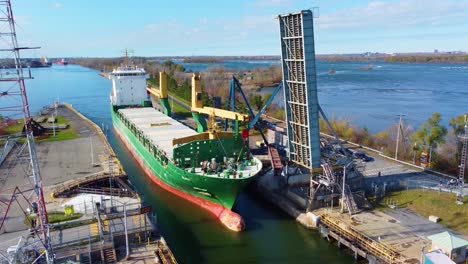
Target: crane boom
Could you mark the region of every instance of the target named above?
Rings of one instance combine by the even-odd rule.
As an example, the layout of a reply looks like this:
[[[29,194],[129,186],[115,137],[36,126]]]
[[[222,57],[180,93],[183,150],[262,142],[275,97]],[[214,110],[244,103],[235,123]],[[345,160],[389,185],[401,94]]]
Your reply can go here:
[[[279,91],[281,90],[282,86],[282,81],[276,88],[273,92],[272,94],[267,100],[263,106],[260,110],[253,118],[250,122],[248,127],[250,129],[254,128],[255,125],[263,114],[268,106],[272,103],[274,98]]]

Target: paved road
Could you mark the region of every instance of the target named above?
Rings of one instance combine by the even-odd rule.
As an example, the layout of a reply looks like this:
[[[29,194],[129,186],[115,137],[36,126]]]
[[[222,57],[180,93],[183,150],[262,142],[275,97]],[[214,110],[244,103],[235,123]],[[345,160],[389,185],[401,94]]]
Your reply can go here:
[[[178,104],[185,109],[189,111],[191,111],[191,106],[180,100],[178,98],[171,95],[168,95],[169,99],[174,101],[174,102]]]
[[[436,175],[419,168],[407,165],[381,156],[377,153],[347,144],[343,145],[353,150],[363,152],[374,158],[374,161],[367,162],[363,162],[359,159],[355,159],[359,165],[361,171],[366,178],[374,178],[380,175],[384,181],[387,176],[401,181],[406,181],[410,188],[419,186],[439,190],[439,185],[441,191],[450,192],[455,192],[459,190],[454,186],[449,186],[447,183],[449,178]],[[468,184],[465,184],[463,193],[468,194]]]

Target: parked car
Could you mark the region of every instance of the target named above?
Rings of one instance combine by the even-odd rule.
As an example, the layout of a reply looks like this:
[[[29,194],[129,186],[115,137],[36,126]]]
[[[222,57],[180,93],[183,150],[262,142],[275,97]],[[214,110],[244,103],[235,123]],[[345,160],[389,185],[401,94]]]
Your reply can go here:
[[[365,162],[369,162],[374,160],[374,158],[367,155],[366,153],[362,152],[354,152],[353,155],[354,158],[359,159],[360,159]]]
[[[348,156],[352,156],[353,154],[353,153],[350,149],[346,148],[342,148],[340,152],[344,155]]]

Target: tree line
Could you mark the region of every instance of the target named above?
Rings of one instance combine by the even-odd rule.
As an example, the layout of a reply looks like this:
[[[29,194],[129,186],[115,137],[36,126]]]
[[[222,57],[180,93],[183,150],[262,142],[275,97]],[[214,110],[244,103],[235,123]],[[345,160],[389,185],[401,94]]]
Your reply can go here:
[[[389,57],[385,57],[384,61],[389,62],[396,62],[419,63],[468,63],[468,55],[463,54],[465,55],[398,55]]]
[[[450,119],[448,128],[441,124],[441,114],[436,112],[431,115],[418,129],[414,129],[408,126],[403,125],[400,131],[400,138],[398,154],[398,159],[418,164],[419,157],[422,152],[431,153],[431,168],[435,170],[454,175],[458,174],[459,167],[461,159],[461,152],[462,142],[459,137],[464,133],[464,114],[454,117]],[[376,134],[371,134],[366,127],[360,127],[343,120],[332,118],[330,121],[332,127],[339,137],[352,142],[382,151],[385,155],[393,157],[395,154],[397,137],[400,126],[396,124]],[[328,134],[332,133],[322,118],[319,123],[321,131]],[[465,173],[465,177],[468,176],[468,167]]]

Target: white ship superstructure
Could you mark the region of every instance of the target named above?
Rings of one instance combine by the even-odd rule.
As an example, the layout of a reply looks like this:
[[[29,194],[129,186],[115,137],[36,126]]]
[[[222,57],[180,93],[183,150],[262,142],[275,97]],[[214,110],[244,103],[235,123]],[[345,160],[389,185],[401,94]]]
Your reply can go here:
[[[112,105],[117,106],[121,106],[140,105],[143,101],[148,100],[148,95],[146,89],[146,80],[149,76],[144,69],[136,66],[123,66],[115,69],[110,73],[108,78],[112,81],[112,91],[110,97]]]

